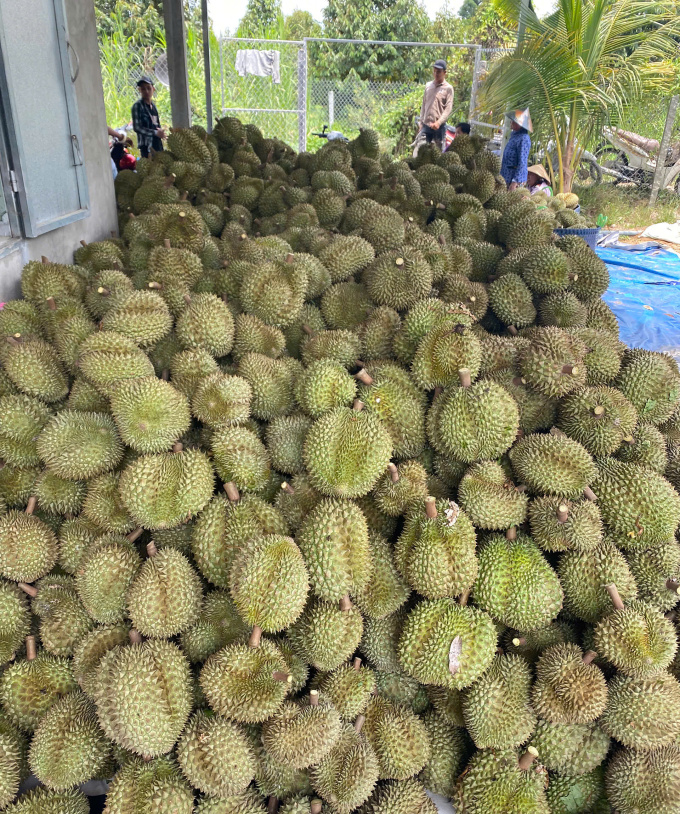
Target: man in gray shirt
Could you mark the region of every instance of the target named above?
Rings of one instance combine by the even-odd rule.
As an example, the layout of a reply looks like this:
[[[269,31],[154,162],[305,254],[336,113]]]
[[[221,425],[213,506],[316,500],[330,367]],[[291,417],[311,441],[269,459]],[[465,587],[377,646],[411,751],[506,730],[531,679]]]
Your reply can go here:
[[[445,61],[440,59],[433,63],[433,80],[427,84],[424,93],[420,116],[421,122],[421,130],[425,133],[427,143],[436,142],[441,149],[444,143],[446,130],[445,125],[452,110],[453,100],[453,88],[446,80],[446,72],[447,66]]]

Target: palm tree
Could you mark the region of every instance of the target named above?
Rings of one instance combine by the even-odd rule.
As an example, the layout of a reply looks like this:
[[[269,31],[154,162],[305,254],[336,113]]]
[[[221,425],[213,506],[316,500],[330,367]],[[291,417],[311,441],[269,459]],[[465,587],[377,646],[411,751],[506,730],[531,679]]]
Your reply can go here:
[[[638,104],[649,94],[659,97],[670,92],[676,73],[670,59],[679,55],[680,9],[672,0],[560,0],[553,14],[542,20],[519,0],[495,0],[499,11],[525,26],[525,37],[514,52],[494,62],[481,90],[480,108],[499,114],[510,108],[530,106],[537,137],[555,142],[560,175],[555,180],[561,191],[569,191],[583,150],[598,137],[604,124],[618,125],[627,109]]]

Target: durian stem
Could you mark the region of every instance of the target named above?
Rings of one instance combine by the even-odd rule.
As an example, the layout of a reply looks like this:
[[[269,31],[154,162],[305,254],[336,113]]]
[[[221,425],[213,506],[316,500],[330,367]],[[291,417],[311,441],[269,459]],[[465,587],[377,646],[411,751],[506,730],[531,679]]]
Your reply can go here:
[[[152,290],[162,290],[163,286],[160,283],[152,281],[147,284],[148,288]]]
[[[510,335],[514,337],[518,335],[518,331],[516,327],[513,325],[509,325],[511,326],[508,326],[507,330]]]
[[[666,582],[666,588],[671,591],[678,593],[680,587],[680,583],[677,579],[669,578]]]
[[[180,198],[179,200],[183,202],[188,200],[188,191],[185,191],[181,193]]]
[[[191,304],[191,298],[190,294],[186,293],[188,294],[184,294],[183,298],[186,304],[189,305]]]
[[[348,611],[352,609],[352,603],[350,598],[348,594],[345,594],[339,601],[339,606],[341,611]]]
[[[35,659],[37,654],[36,643],[35,635],[28,635],[25,640],[26,650],[26,660],[31,661]]]
[[[183,444],[178,441],[173,444],[172,451],[173,453],[177,453],[182,452],[183,448]]]
[[[273,795],[269,797],[267,807],[267,814],[277,814],[279,807],[279,802],[277,798]]]
[[[425,510],[427,518],[432,519],[437,518],[438,514],[436,506],[436,498],[432,496],[425,497]]]
[[[171,187],[176,179],[176,176],[173,174],[169,174],[171,175],[167,176],[164,182],[163,186],[167,189]]]
[[[468,389],[471,385],[471,371],[467,368],[462,368],[458,370],[459,379],[461,386]]]
[[[31,585],[23,582],[19,582],[18,587],[25,593],[33,599],[38,593],[38,589]]]
[[[301,327],[303,332],[309,336],[311,337],[315,335],[315,331],[308,325],[306,324],[302,324]]]
[[[295,260],[295,257],[293,253],[288,253],[285,258],[285,262],[288,264],[293,264]]]
[[[360,732],[363,726],[366,719],[365,720],[365,715],[361,714],[356,718],[354,725],[355,730],[357,733]]]
[[[15,347],[17,347],[21,344],[17,337],[11,336],[6,336],[5,339],[9,344]]]
[[[153,557],[157,555],[158,550],[153,540],[147,544],[146,550],[149,557]]]
[[[310,814],[321,814],[322,810],[322,801],[318,799],[313,799],[310,804]]]
[[[143,533],[143,528],[139,527],[127,535],[127,540],[132,543],[136,541]]]
[[[354,670],[359,671],[361,666],[362,662],[361,658],[357,657],[355,657],[353,661],[353,666]]]
[[[373,379],[363,367],[356,375],[355,373],[355,378],[363,384],[368,386],[373,383]]]
[[[251,648],[259,648],[262,632],[262,628],[258,626],[254,626],[249,639],[248,644]]]
[[[309,700],[310,706],[319,706],[319,695],[318,690],[310,690],[309,696]]]
[[[238,502],[240,499],[240,494],[238,489],[235,483],[231,482],[226,482],[223,486],[225,492],[230,502]]]
[[[600,418],[604,417],[605,413],[606,412],[604,407],[600,405],[598,405],[593,408],[592,412],[594,417],[596,418]]]
[[[46,298],[46,300],[49,310],[54,311],[57,309],[55,298],[51,296]]]
[[[517,531],[515,526],[511,526],[513,527],[508,528],[505,535],[507,540],[512,541],[516,540],[517,538]]]
[[[516,436],[516,440],[520,440],[525,437],[525,433],[523,429],[522,428],[518,428]]]
[[[169,370],[166,368],[162,369],[161,378],[164,382],[169,380]]]
[[[358,412],[362,411],[364,407],[364,403],[359,399],[355,399],[353,405],[352,409]]]
[[[527,486],[524,484],[520,484],[515,487],[517,492],[522,493],[523,493],[527,490]]]
[[[443,387],[437,385],[434,389],[433,394],[433,398],[437,398],[443,391]]]
[[[41,261],[43,264],[47,264],[50,262],[48,258],[47,257],[43,255],[42,257],[41,255]]]
[[[108,297],[110,294],[110,290],[102,286],[101,286],[97,288],[97,293],[104,297]]]
[[[466,606],[468,603],[470,595],[470,589],[468,588],[461,593],[458,602],[459,606]]]
[[[163,242],[166,249],[170,249],[172,248],[170,240],[166,238]]]
[[[80,245],[85,248],[88,245],[86,241],[84,240],[80,240]]]
[[[529,769],[538,756],[538,752],[534,747],[530,746],[524,754],[520,757],[518,765],[521,771],[525,771]]]
[[[584,487],[583,494],[586,499],[592,502],[597,501],[597,497],[590,487]]]
[[[37,503],[37,499],[35,496],[31,496],[28,501],[25,511],[26,515],[32,515],[36,509]]]
[[[141,635],[136,629],[131,629],[128,634],[129,640],[131,644],[141,644],[143,640]]]
[[[590,665],[597,657],[597,652],[592,650],[588,650],[583,657],[582,660],[585,665]]]
[[[560,504],[557,509],[556,513],[558,522],[562,524],[566,523],[569,516],[569,512],[567,504]]]
[[[292,683],[292,675],[284,671],[275,670],[272,674],[273,679],[280,682],[285,683]]]
[[[388,465],[388,469],[392,483],[396,483],[399,482],[399,474],[397,466],[393,463],[391,461]]]
[[[519,386],[524,384],[526,383],[524,379],[521,377],[517,376],[513,378],[511,383],[515,386]]]
[[[526,638],[524,637],[516,637],[512,639],[512,643],[514,647],[518,647],[522,646],[526,644]]]
[[[611,599],[612,603],[617,610],[624,610],[624,604],[621,598],[615,583],[611,583],[606,586],[606,589]]]
[[[440,245],[445,245],[446,241],[445,236],[442,234],[440,234],[438,238],[438,243],[439,241]]]

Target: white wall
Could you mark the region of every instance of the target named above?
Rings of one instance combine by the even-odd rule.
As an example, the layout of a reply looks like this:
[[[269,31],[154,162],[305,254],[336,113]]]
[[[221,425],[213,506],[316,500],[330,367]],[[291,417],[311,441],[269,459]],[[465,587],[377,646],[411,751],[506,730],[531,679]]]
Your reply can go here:
[[[93,0],[65,0],[69,35],[80,61],[80,71],[75,83],[89,193],[90,216],[36,238],[14,241],[10,249],[0,250],[0,302],[20,296],[19,282],[22,268],[29,260],[46,256],[51,260],[68,263],[73,262],[73,253],[82,238],[88,242],[105,239],[117,228],[117,219],[107,135],[94,7]],[[45,138],[49,138],[49,122],[45,122]],[[40,77],[32,76],[29,81],[40,81]]]

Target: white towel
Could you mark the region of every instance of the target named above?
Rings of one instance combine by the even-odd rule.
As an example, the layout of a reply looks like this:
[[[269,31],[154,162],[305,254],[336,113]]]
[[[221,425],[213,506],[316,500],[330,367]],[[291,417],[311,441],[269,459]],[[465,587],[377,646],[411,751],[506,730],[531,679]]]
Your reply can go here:
[[[280,73],[280,52],[276,50],[267,50],[241,49],[237,51],[235,66],[236,70],[241,77],[248,75],[260,76],[262,77],[271,76],[272,82],[278,84],[281,82]]]

